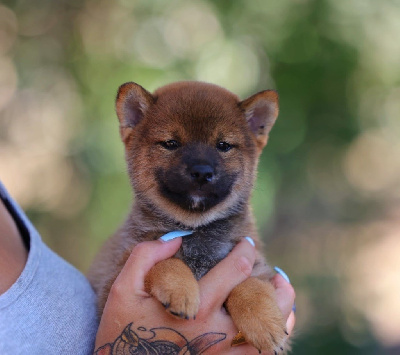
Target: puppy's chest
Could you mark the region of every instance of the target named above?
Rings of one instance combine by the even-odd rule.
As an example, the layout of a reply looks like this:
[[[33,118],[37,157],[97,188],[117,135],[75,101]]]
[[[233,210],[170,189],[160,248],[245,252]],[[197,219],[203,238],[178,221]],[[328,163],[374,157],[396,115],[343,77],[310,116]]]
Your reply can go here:
[[[227,255],[232,249],[235,244],[234,241],[224,240],[222,238],[210,237],[203,235],[194,234],[183,238],[182,246],[175,256],[184,261],[192,271],[196,279],[198,280],[203,276],[220,261],[227,256]]]

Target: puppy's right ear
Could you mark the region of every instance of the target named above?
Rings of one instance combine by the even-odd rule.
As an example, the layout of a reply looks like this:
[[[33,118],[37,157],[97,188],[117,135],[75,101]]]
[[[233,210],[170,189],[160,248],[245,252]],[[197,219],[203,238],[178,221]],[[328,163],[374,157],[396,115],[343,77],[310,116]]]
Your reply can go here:
[[[120,86],[118,92],[116,100],[116,110],[120,125],[120,132],[122,140],[126,142],[133,128],[139,123],[154,100],[153,96],[149,92],[139,85],[133,82],[129,82]]]

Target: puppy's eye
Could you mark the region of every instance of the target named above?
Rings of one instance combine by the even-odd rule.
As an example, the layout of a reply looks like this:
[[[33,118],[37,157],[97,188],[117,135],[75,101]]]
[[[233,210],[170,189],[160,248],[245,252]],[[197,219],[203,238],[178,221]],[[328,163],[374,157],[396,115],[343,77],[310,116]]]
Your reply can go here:
[[[170,150],[174,150],[180,147],[181,145],[178,141],[174,140],[169,140],[159,143],[166,149]]]
[[[226,142],[222,141],[217,143],[217,149],[221,151],[221,152],[225,152],[229,151],[232,147],[232,145]]]

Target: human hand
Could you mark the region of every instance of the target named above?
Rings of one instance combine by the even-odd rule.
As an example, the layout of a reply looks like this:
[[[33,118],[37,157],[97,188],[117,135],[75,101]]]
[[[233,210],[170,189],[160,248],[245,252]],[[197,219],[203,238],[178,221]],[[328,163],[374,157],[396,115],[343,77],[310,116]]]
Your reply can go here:
[[[243,240],[233,249],[231,253],[199,281],[200,293],[200,308],[195,320],[184,320],[175,318],[168,314],[159,302],[144,291],[144,279],[149,270],[158,262],[174,255],[181,245],[181,238],[177,238],[166,243],[160,241],[144,242],[136,246],[112,288],[104,310],[96,340],[96,354],[113,354],[117,351],[122,354],[135,350],[138,352],[160,354],[173,350],[183,353],[187,350],[191,354],[204,352],[208,349],[209,353],[250,354],[257,354],[257,350],[247,344],[232,348],[231,341],[237,333],[237,329],[223,307],[224,302],[232,289],[250,275],[255,258],[254,248],[248,242]],[[277,275],[277,291],[284,294],[288,287]],[[287,307],[288,299],[285,295],[286,302],[281,302],[283,314],[290,312],[291,306]]]
[[[281,269],[275,268],[278,273],[271,279],[271,283],[272,283],[276,290],[276,297],[279,309],[280,309],[286,322],[286,329],[290,337],[293,331],[296,319],[295,314],[295,303],[294,305],[295,297],[295,292],[287,276]]]

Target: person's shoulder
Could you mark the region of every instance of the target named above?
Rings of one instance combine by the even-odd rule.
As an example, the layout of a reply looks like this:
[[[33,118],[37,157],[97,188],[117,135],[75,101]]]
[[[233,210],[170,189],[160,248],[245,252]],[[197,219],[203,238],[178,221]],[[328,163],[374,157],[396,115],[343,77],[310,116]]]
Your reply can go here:
[[[87,354],[93,350],[94,340],[98,325],[98,321],[95,295],[87,279],[83,274],[53,251],[43,242],[41,237],[20,207],[11,197],[0,183],[1,200],[6,201],[9,211],[20,228],[24,229],[24,236],[29,244],[28,258],[21,274],[18,279],[0,298],[0,317],[8,327],[0,327],[0,353],[16,353],[11,350],[19,349],[19,353],[28,353],[32,354],[41,353],[66,353]],[[26,342],[27,337],[33,341]]]

